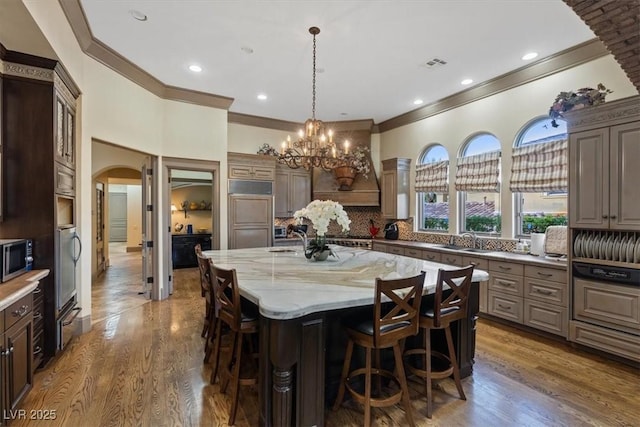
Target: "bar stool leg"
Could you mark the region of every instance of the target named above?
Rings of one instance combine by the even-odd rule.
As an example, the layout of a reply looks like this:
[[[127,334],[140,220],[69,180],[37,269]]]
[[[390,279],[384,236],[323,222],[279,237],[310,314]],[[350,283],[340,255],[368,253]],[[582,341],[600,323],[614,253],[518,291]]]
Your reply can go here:
[[[346,352],[345,359],[343,366],[340,383],[337,396],[333,408],[334,411],[337,411],[342,403],[344,397],[345,389],[346,379],[349,373],[350,366],[354,345],[353,341],[349,340]]]
[[[235,354],[235,361],[233,367],[233,371],[231,375],[233,380],[231,397],[232,403],[228,425],[233,425],[235,422],[238,404],[240,381],[240,369],[242,357],[243,333],[238,333],[237,335],[234,352]]]
[[[402,399],[408,422],[411,427],[415,426],[412,414],[412,408],[409,396],[409,392],[404,368],[403,364],[402,353],[400,347],[397,342],[393,347],[395,359],[396,368],[401,387],[402,393]]]
[[[461,399],[466,401],[466,397],[463,390],[461,383],[459,368],[453,343],[451,331],[449,325],[445,329],[445,333],[448,347],[449,357],[453,370],[453,374],[455,383]]]
[[[364,425],[368,427],[371,425],[371,378],[372,362],[371,351],[372,351],[370,347],[366,347],[366,354],[365,358],[366,362],[365,383],[365,420]]]
[[[218,321],[216,326],[215,333],[216,338],[214,342],[214,346],[212,351],[214,358],[212,364],[212,373],[210,379],[210,383],[213,384],[215,383],[218,371],[221,340],[221,334],[222,322]]]
[[[427,401],[427,417],[431,419],[432,413],[432,402],[433,398],[432,387],[432,381],[431,374],[432,370],[431,349],[431,329],[424,329],[424,337],[425,359],[426,375],[425,382]]]

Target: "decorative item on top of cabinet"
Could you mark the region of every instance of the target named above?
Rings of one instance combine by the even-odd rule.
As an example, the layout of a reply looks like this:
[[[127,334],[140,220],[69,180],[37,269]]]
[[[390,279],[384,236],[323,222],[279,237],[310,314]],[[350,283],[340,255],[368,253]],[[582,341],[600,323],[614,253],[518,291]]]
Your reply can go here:
[[[382,217],[386,219],[409,219],[409,193],[410,189],[409,178],[411,159],[405,158],[395,158],[382,161],[382,184],[381,205]]]
[[[228,161],[228,179],[260,180],[269,181],[274,181],[275,175],[276,159],[272,156],[229,152],[227,153]]]
[[[307,206],[311,200],[311,172],[304,169],[292,169],[284,165],[277,164],[275,175],[275,217],[292,217],[294,212]]]

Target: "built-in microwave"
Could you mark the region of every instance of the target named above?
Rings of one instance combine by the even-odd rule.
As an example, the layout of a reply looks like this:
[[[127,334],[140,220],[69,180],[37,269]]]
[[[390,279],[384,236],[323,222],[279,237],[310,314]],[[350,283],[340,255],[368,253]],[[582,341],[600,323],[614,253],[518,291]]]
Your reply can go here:
[[[6,282],[26,272],[31,270],[33,261],[32,252],[32,241],[27,239],[0,239],[0,253],[2,257],[0,264],[0,282]]]

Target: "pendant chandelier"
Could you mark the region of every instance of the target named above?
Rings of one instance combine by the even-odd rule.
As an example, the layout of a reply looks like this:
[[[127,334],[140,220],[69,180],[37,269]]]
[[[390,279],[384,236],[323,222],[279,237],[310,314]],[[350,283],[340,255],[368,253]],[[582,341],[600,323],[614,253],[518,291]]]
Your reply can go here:
[[[302,167],[308,170],[315,168],[321,168],[326,171],[331,171],[344,164],[345,156],[349,156],[349,141],[344,140],[343,147],[338,148],[333,139],[333,130],[325,130],[324,122],[316,119],[315,113],[316,103],[316,36],[321,30],[317,27],[311,27],[308,32],[313,35],[313,68],[312,91],[312,117],[305,122],[304,129],[299,131],[297,140],[292,141],[290,137],[282,142],[278,161],[294,169]]]

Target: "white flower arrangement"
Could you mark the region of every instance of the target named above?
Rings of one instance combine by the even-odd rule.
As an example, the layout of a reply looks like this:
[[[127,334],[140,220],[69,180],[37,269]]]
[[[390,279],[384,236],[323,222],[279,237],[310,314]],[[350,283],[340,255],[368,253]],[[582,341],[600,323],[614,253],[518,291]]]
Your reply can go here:
[[[343,207],[340,203],[329,200],[314,200],[304,208],[295,212],[294,217],[300,225],[304,217],[311,221],[316,232],[316,237],[324,237],[328,230],[329,224],[331,220],[336,220],[344,232],[349,231],[351,221],[348,216]]]

